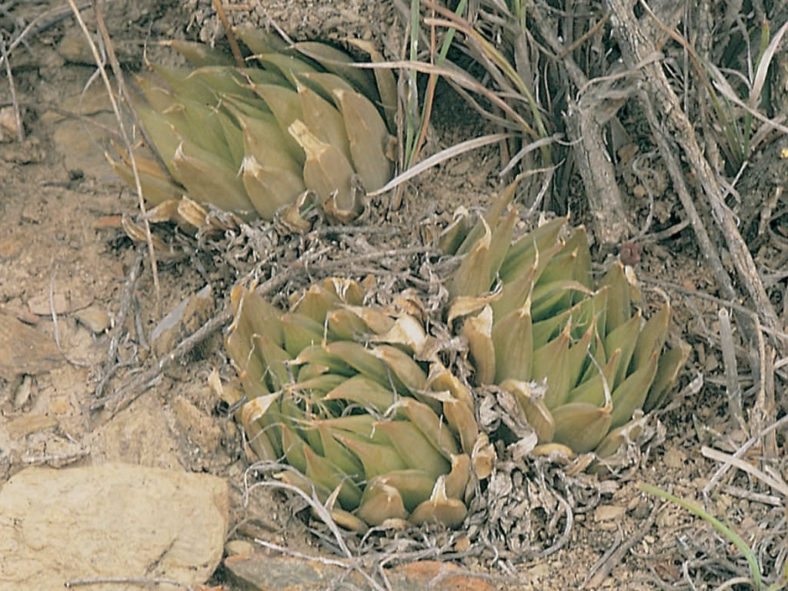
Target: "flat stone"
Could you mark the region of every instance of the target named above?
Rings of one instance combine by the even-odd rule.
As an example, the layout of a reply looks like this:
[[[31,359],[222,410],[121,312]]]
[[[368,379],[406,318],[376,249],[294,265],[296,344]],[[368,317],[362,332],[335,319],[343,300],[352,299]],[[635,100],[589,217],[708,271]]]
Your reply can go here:
[[[115,179],[113,171],[103,152],[110,148],[105,138],[106,134],[101,128],[92,126],[81,121],[69,119],[54,124],[54,145],[58,152],[62,154],[66,170],[81,171],[86,175],[105,180],[111,180]],[[118,125],[113,115],[109,113],[100,113],[89,117],[90,120],[109,128]]]
[[[357,573],[348,573],[340,566],[324,563],[318,560],[255,553],[229,556],[224,562],[235,588],[244,591],[316,591],[331,587],[340,580],[362,589],[368,588],[369,584]],[[482,577],[472,576],[453,564],[434,561],[421,561],[397,566],[386,572],[392,591],[412,591],[416,589],[429,589],[437,591],[491,591],[494,587]]]
[[[13,237],[7,237],[0,240],[0,261],[15,259],[22,251],[24,246],[24,242],[21,238]]]
[[[253,554],[256,550],[255,544],[246,540],[231,540],[225,544],[225,553],[229,556],[236,555]]]
[[[22,164],[36,163],[44,160],[47,154],[39,139],[35,137],[28,137],[23,143],[15,142],[4,146],[0,153],[0,160],[11,163]]]
[[[77,311],[75,314],[76,319],[93,333],[96,334],[102,333],[110,327],[111,321],[106,309],[102,306],[98,305],[91,305],[84,309]]]
[[[624,516],[627,510],[625,506],[609,505],[599,505],[594,511],[594,520],[597,522],[616,520]]]
[[[106,150],[116,159],[116,151],[111,147],[110,136],[106,130],[117,128],[117,122],[104,84],[100,82],[91,85],[83,92],[71,96],[63,97],[60,106],[62,110],[80,115],[84,120],[63,117],[61,113],[45,112],[41,117],[54,127],[54,149],[63,156],[66,171],[81,170],[85,175],[116,183],[119,181],[105,155]],[[78,51],[68,57],[70,61],[88,60],[89,65],[94,66],[92,54],[85,55],[79,58],[77,54],[85,39],[79,31],[72,46]],[[124,112],[124,124],[130,126],[134,121]],[[69,37],[64,37],[64,43]]]
[[[26,325],[15,318],[5,314],[0,314],[0,377],[11,382],[15,376],[23,374],[37,374],[44,373],[61,364],[63,360],[61,355],[56,346],[52,337]]]
[[[399,591],[412,591],[416,589],[433,589],[437,591],[491,591],[495,588],[482,576],[474,576],[454,564],[435,561],[419,561],[398,566],[394,568],[389,576],[392,581],[393,587]]]
[[[7,141],[12,141],[16,138],[18,131],[17,121],[13,106],[8,106],[6,107],[0,108],[0,142]]]
[[[88,42],[80,31],[75,27],[66,31],[61,40],[58,49],[61,56],[67,60],[74,63],[94,65],[95,61]]]
[[[221,443],[222,431],[212,418],[196,407],[183,396],[176,396],[170,404],[174,412],[177,428],[177,432],[183,435],[199,449],[207,453],[216,450]]]
[[[65,469],[29,468],[14,475],[0,491],[0,589],[62,589],[68,580],[107,577],[164,578],[175,580],[184,585],[195,585],[208,580],[220,561],[229,519],[229,493],[226,481],[210,475],[158,469],[125,464],[106,464]],[[140,589],[135,585],[98,584],[89,586],[93,590]]]

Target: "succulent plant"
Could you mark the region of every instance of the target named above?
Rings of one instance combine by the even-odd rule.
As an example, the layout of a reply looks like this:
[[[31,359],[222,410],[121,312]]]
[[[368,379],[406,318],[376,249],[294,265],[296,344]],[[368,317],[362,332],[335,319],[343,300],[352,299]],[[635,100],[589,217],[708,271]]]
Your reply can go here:
[[[519,217],[509,202],[514,191],[512,186],[472,229],[465,217],[459,217],[444,233],[441,239],[445,251],[463,255],[449,286],[451,300],[447,322],[459,324],[459,332],[467,339],[477,385],[495,385],[515,398],[520,411],[537,434],[539,443],[554,448],[556,443],[578,453],[594,451],[601,457],[614,452],[639,424],[632,417],[657,407],[669,392],[688,356],[688,347],[685,343],[667,344],[671,309],[668,300],[646,321],[635,305],[641,297],[632,270],[615,261],[599,281],[593,282],[589,249],[584,227],[575,228],[565,239],[567,219],[561,217],[546,222],[530,233],[511,241]]]
[[[477,480],[489,476],[494,458],[493,446],[477,426],[471,392],[430,353],[430,338],[417,318],[401,310],[362,305],[363,293],[357,282],[329,278],[311,286],[283,313],[250,289],[235,287],[231,299],[235,318],[225,344],[248,400],[239,410],[237,417],[244,428],[252,451],[262,460],[285,461],[294,469],[278,472],[276,477],[314,495],[330,507],[335,521],[358,532],[395,518],[413,523],[438,522],[454,527],[463,521]]]
[[[477,424],[477,409],[471,388],[441,363],[437,338],[428,334],[411,305],[365,306],[363,289],[351,280],[332,278],[316,283],[294,300],[287,312],[276,309],[251,288],[235,287],[231,297],[234,319],[225,344],[247,399],[236,415],[246,432],[250,448],[258,458],[292,466],[275,476],[317,497],[328,506],[337,522],[358,532],[397,518],[416,524],[434,521],[454,527],[463,521],[478,482],[490,476],[496,455],[489,437]],[[510,203],[515,187],[511,187],[474,227],[461,215],[440,237],[443,250],[459,256],[459,266],[448,282],[449,302],[445,322],[468,341],[468,356],[476,385],[510,397],[510,407],[533,428],[542,452],[612,454],[643,423],[634,419],[662,403],[689,355],[686,344],[667,344],[671,308],[667,301],[646,321],[635,307],[640,295],[630,270],[616,262],[597,283],[592,278],[590,252],[583,227],[567,232],[567,218],[555,218],[512,242],[518,216]],[[506,433],[497,431],[490,436],[506,438]]]
[[[397,90],[390,70],[375,69],[375,73],[354,67],[351,56],[327,44],[307,42],[288,45],[272,36],[249,28],[237,32],[251,52],[250,67],[235,67],[227,55],[195,43],[173,41],[168,44],[185,56],[193,68],[152,65],[152,75],[138,76],[132,105],[143,128],[145,143],[156,155],[155,159],[134,153],[143,193],[149,204],[160,207],[152,216],[196,224],[208,204],[245,219],[260,217],[270,221],[279,208],[305,208],[313,197],[333,221],[345,222],[361,212],[365,193],[381,188],[393,173],[392,141],[386,119],[391,125]],[[131,186],[135,186],[129,155],[121,150],[119,161],[108,156],[118,175]],[[298,211],[288,211],[292,222],[298,226]],[[380,59],[373,49],[359,43],[376,59]],[[189,201],[178,209],[184,195]]]

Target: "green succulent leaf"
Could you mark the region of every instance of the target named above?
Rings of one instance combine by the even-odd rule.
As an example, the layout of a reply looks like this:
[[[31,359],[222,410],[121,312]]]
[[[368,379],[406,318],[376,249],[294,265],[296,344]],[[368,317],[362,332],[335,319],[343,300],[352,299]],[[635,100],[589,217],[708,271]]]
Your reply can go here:
[[[136,92],[130,101],[144,129],[145,148],[159,155],[170,176],[144,175],[143,193],[154,204],[186,195],[194,201],[238,214],[247,221],[259,216],[268,221],[301,201],[307,188],[315,192],[331,220],[346,223],[362,212],[364,192],[376,190],[389,181],[395,169],[390,158],[392,138],[386,120],[391,110],[392,72],[374,73],[355,67],[352,58],[340,49],[314,41],[288,45],[268,33],[239,29],[239,38],[251,49],[250,67],[236,67],[231,56],[201,44],[182,41],[164,42],[187,58],[191,67],[172,67],[153,63],[150,73],[135,77]],[[121,178],[130,185],[136,184],[124,162],[129,156],[121,150],[121,162],[112,164]],[[375,61],[381,56],[371,48],[365,47]]]

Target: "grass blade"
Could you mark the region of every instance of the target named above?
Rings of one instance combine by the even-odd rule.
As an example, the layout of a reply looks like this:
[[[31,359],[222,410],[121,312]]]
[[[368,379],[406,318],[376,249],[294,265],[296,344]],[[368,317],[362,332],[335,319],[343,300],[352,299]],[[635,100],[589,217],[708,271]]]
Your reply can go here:
[[[701,508],[669,493],[657,487],[642,482],[638,485],[643,491],[669,501],[692,513],[710,524],[721,534],[731,541],[747,560],[753,577],[753,583],[756,590],[762,590],[762,583],[760,569],[754,552],[739,535],[719,520],[714,517]]]

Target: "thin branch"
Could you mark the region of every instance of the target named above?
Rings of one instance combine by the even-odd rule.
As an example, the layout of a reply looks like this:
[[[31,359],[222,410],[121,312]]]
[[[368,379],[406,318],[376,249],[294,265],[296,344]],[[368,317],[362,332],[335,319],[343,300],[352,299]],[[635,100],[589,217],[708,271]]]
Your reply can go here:
[[[139,173],[134,155],[131,146],[131,142],[127,132],[102,59],[95,43],[86,25],[74,0],[67,0],[89,46],[107,91],[108,97],[112,106],[126,150],[128,151],[133,175],[135,180],[135,187],[138,197],[138,202],[143,219],[157,301],[157,307],[161,309],[161,293],[158,276],[155,252],[154,251]],[[94,0],[94,10],[99,30],[102,36],[121,95],[126,97],[124,78],[115,54],[99,5],[99,0]]]
[[[731,259],[740,281],[746,289],[763,324],[774,331],[780,331],[782,327],[763,285],[751,254],[739,232],[732,214],[723,200],[719,182],[712,168],[701,150],[693,127],[686,113],[682,110],[680,102],[670,84],[660,63],[649,62],[642,67],[643,85],[657,103],[669,133],[679,146],[687,160],[707,201],[715,222],[724,238]],[[655,52],[655,46],[646,34],[642,25],[635,16],[630,3],[624,0],[606,0],[613,13],[614,33],[621,47],[624,60],[628,66],[633,67]],[[788,339],[776,339],[775,344],[783,354],[788,348]],[[726,289],[731,283],[730,278],[723,279]],[[641,97],[647,98],[645,91],[640,92]]]
[[[740,427],[744,428],[745,426],[743,419],[741,399],[741,390],[731,324],[730,321],[730,316],[726,308],[721,308],[718,313],[720,332],[720,340],[723,357],[727,390],[728,404],[731,415],[737,422]]]
[[[121,365],[117,361],[117,352],[129,312],[139,276],[142,269],[143,257],[142,252],[138,251],[128,273],[127,279],[122,291],[118,310],[110,335],[103,373],[99,381],[94,394],[95,398],[101,398],[104,390],[110,379]]]
[[[727,454],[704,445],[701,449],[702,456],[731,465],[753,476],[769,486],[774,490],[782,495],[788,501],[788,485],[783,481],[769,475],[749,463],[734,455]]]
[[[10,64],[6,45],[4,35],[0,35],[0,51],[5,64],[6,74],[8,79],[16,126],[17,138],[20,143],[24,142],[25,138],[24,130],[22,122],[19,104],[17,100],[15,84]]]
[[[245,63],[235,36],[229,23],[223,6],[221,0],[213,0],[213,4],[216,10],[218,16],[224,28],[230,48],[236,63],[237,67],[241,68],[245,67]]]
[[[173,579],[156,577],[94,577],[90,578],[74,579],[64,582],[64,588],[72,588],[80,586],[113,584],[120,585],[135,585],[147,587],[151,585],[170,585],[185,589],[192,590],[192,586]]]
[[[734,454],[728,457],[736,459],[744,455],[748,449],[749,449],[763,437],[772,432],[788,424],[788,414],[768,427],[755,434],[741,446]],[[721,466],[704,487],[702,491],[704,498],[708,498],[710,491],[730,467],[732,464],[726,462],[723,466]]]
[[[597,567],[593,568],[588,577],[581,587],[581,589],[589,588],[594,589],[599,588],[614,568],[621,562],[628,552],[648,534],[658,515],[667,503],[660,504],[655,504],[648,518],[645,523],[639,524],[635,532],[631,535],[622,543],[599,562]]]

